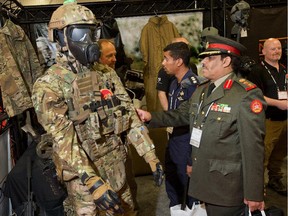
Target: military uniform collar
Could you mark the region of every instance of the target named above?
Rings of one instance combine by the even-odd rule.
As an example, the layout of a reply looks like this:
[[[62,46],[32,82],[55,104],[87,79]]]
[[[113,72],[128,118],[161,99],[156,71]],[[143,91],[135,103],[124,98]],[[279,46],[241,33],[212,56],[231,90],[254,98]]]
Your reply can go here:
[[[97,62],[95,62],[93,66],[92,66],[94,70],[103,72],[104,73],[112,72],[110,71],[113,70],[112,68],[107,65],[102,64]]]
[[[225,95],[224,90],[230,89],[232,87],[233,83],[234,80],[238,78],[237,77],[236,74],[232,72],[217,80],[216,80],[218,87],[221,86],[218,89],[214,81],[214,83],[216,87],[215,88],[213,92],[213,97],[209,97],[204,101],[203,106],[204,106],[208,105],[217,100],[221,98]],[[205,90],[205,95],[207,92],[208,88],[207,88],[203,90]],[[227,84],[229,84],[228,88],[227,85]],[[206,83],[208,83],[207,81]],[[207,87],[207,84],[206,85]]]
[[[21,32],[21,27],[20,27],[16,25],[10,20],[9,19],[7,20],[6,21],[3,27],[3,28],[0,29],[0,33],[2,33],[11,37],[15,40],[22,40],[25,36],[25,34],[23,30]]]
[[[219,87],[232,73],[232,72],[220,78],[215,81],[214,82],[215,85],[214,92],[216,88],[217,90],[217,87]]]
[[[150,22],[157,25],[160,24],[161,24],[165,23],[168,19],[166,15],[161,15],[163,16],[155,16],[150,18],[149,21]]]

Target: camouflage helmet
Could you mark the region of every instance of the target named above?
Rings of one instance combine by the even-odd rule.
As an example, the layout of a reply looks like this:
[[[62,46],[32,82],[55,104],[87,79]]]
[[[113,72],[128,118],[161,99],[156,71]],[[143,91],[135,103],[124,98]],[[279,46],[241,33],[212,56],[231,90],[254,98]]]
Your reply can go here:
[[[92,11],[86,7],[81,5],[79,5],[75,2],[67,1],[69,3],[65,3],[61,6],[56,9],[53,13],[48,26],[48,36],[50,41],[55,41],[54,35],[53,33],[55,29],[60,30],[70,25],[77,24],[97,24],[96,18],[95,17]]]

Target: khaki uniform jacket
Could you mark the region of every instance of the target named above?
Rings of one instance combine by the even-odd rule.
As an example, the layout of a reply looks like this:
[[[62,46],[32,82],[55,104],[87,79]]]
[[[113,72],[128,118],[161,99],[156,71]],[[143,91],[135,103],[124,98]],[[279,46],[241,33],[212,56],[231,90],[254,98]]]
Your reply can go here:
[[[178,126],[186,124],[190,124],[190,128],[193,133],[193,127],[198,128],[203,123],[202,134],[199,148],[193,146],[192,151],[193,170],[190,180],[189,191],[189,195],[207,203],[225,206],[236,206],[242,204],[244,198],[255,201],[263,201],[263,175],[264,145],[263,140],[265,132],[265,117],[264,110],[266,106],[261,90],[257,88],[254,84],[244,79],[237,78],[235,74],[232,74],[207,98],[208,83],[201,84],[196,90],[188,103],[183,103],[177,110],[161,113],[153,113],[151,121],[149,125],[153,127],[166,126]],[[211,104],[211,107],[206,120],[203,120],[206,113]],[[199,107],[202,99],[202,105]]]
[[[156,88],[158,73],[162,66],[161,64],[163,59],[163,50],[167,45],[171,43],[172,39],[176,37],[180,37],[177,29],[173,23],[168,20],[167,16],[163,15],[164,16],[155,16],[150,18],[148,22],[143,28],[141,32],[140,43],[140,49],[142,57],[144,64],[144,70],[143,68],[144,76],[145,92],[148,109],[152,111],[162,110],[161,105],[158,99],[157,94]]]

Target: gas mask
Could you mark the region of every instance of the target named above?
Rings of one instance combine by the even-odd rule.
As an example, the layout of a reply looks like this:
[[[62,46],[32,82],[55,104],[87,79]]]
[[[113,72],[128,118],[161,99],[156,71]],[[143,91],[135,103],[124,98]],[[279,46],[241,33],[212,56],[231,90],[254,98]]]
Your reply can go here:
[[[75,24],[77,25],[71,25],[67,27],[66,32],[66,36],[69,50],[75,58],[77,60],[83,65],[87,65],[99,60],[100,52],[98,44],[94,41],[96,41],[96,35],[97,29],[96,25],[82,25],[84,24],[79,25]]]

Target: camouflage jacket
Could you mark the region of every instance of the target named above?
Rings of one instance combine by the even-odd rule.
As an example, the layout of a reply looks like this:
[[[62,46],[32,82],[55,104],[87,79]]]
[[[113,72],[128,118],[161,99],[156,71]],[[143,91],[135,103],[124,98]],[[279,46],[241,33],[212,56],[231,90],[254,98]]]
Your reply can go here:
[[[80,174],[84,168],[87,169],[88,163],[81,146],[86,139],[78,136],[82,135],[77,129],[84,131],[82,127],[78,127],[84,125],[89,138],[91,140],[96,144],[103,141],[103,138],[114,136],[116,132],[112,127],[112,130],[104,131],[111,126],[110,124],[109,117],[101,119],[101,113],[108,113],[112,110],[113,112],[124,107],[129,117],[129,126],[127,129],[129,139],[136,149],[139,155],[144,157],[147,162],[156,158],[153,144],[147,133],[147,129],[140,120],[139,120],[130,98],[115,71],[108,67],[96,64],[93,70],[80,66],[77,69],[77,74],[73,73],[66,63],[58,63],[50,67],[45,75],[37,80],[33,88],[32,101],[40,123],[41,123],[46,131],[52,135],[54,142],[53,149],[59,154],[61,158],[65,158],[66,163]],[[95,104],[105,97],[101,90],[108,91],[115,95],[120,103],[112,109],[105,110],[110,105],[106,104],[99,107],[105,112],[100,111]],[[75,155],[81,156],[84,162],[80,164],[71,156]],[[100,122],[98,127],[88,127],[97,122],[94,118],[99,118]],[[90,76],[96,77],[96,82],[92,83]],[[106,150],[102,148],[102,155]],[[94,108],[91,107],[94,103]]]
[[[43,71],[40,65],[35,51],[31,43],[21,27],[14,24],[11,20],[7,20],[3,28],[0,29],[0,82],[3,100],[3,103],[7,113],[11,117],[21,113],[28,108],[33,107],[32,102],[30,98],[31,97],[32,87],[37,78],[43,74]]]

